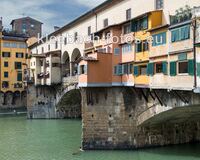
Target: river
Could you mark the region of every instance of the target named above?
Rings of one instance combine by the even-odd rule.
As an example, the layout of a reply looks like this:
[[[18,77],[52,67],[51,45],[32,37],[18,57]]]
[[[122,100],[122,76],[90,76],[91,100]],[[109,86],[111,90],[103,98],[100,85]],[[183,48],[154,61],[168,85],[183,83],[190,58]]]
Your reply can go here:
[[[81,120],[28,120],[24,117],[2,117],[0,120],[0,160],[200,160],[200,144],[195,144],[165,147],[161,148],[140,150],[141,151],[88,151],[80,153],[73,155],[73,153],[77,152],[80,146],[81,138]]]

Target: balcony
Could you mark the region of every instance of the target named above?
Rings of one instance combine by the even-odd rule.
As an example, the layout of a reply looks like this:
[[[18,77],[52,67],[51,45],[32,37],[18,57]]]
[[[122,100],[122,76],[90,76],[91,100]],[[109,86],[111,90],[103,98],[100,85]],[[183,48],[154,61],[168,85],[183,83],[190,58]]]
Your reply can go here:
[[[91,41],[89,42],[85,42],[85,50],[90,49],[94,47],[94,43]]]

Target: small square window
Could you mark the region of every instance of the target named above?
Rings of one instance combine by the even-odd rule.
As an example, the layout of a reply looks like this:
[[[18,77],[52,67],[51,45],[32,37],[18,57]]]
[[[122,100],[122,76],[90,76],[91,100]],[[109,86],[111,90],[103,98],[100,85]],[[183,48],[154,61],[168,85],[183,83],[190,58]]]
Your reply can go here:
[[[9,76],[8,72],[4,72],[4,78],[8,78],[8,74]]]
[[[8,62],[4,62],[4,67],[8,67]]]
[[[104,19],[104,28],[108,26],[108,19]]]
[[[131,9],[127,9],[129,10],[126,10],[126,20],[130,20],[131,18]]]
[[[183,62],[178,62],[178,73],[181,74],[187,74],[188,72],[188,61],[181,61]]]
[[[163,9],[164,5],[164,0],[156,0],[156,9],[158,10],[159,9]]]

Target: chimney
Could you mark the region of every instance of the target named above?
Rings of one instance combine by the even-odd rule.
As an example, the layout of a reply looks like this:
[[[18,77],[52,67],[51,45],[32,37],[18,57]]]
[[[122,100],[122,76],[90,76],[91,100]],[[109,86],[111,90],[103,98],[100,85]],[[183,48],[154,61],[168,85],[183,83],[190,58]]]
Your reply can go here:
[[[60,29],[60,27],[56,26],[54,26],[54,31],[56,31]]]
[[[3,28],[2,21],[2,17],[0,17],[0,30],[1,32]]]

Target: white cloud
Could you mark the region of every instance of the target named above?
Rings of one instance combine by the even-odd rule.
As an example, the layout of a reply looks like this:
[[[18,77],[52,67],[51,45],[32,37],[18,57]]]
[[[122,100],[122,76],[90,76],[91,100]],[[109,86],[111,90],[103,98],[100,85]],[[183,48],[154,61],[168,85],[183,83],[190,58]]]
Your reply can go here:
[[[106,0],[76,0],[74,1],[78,1],[76,2],[87,7],[91,7],[89,8],[95,7],[100,4],[104,2]]]

